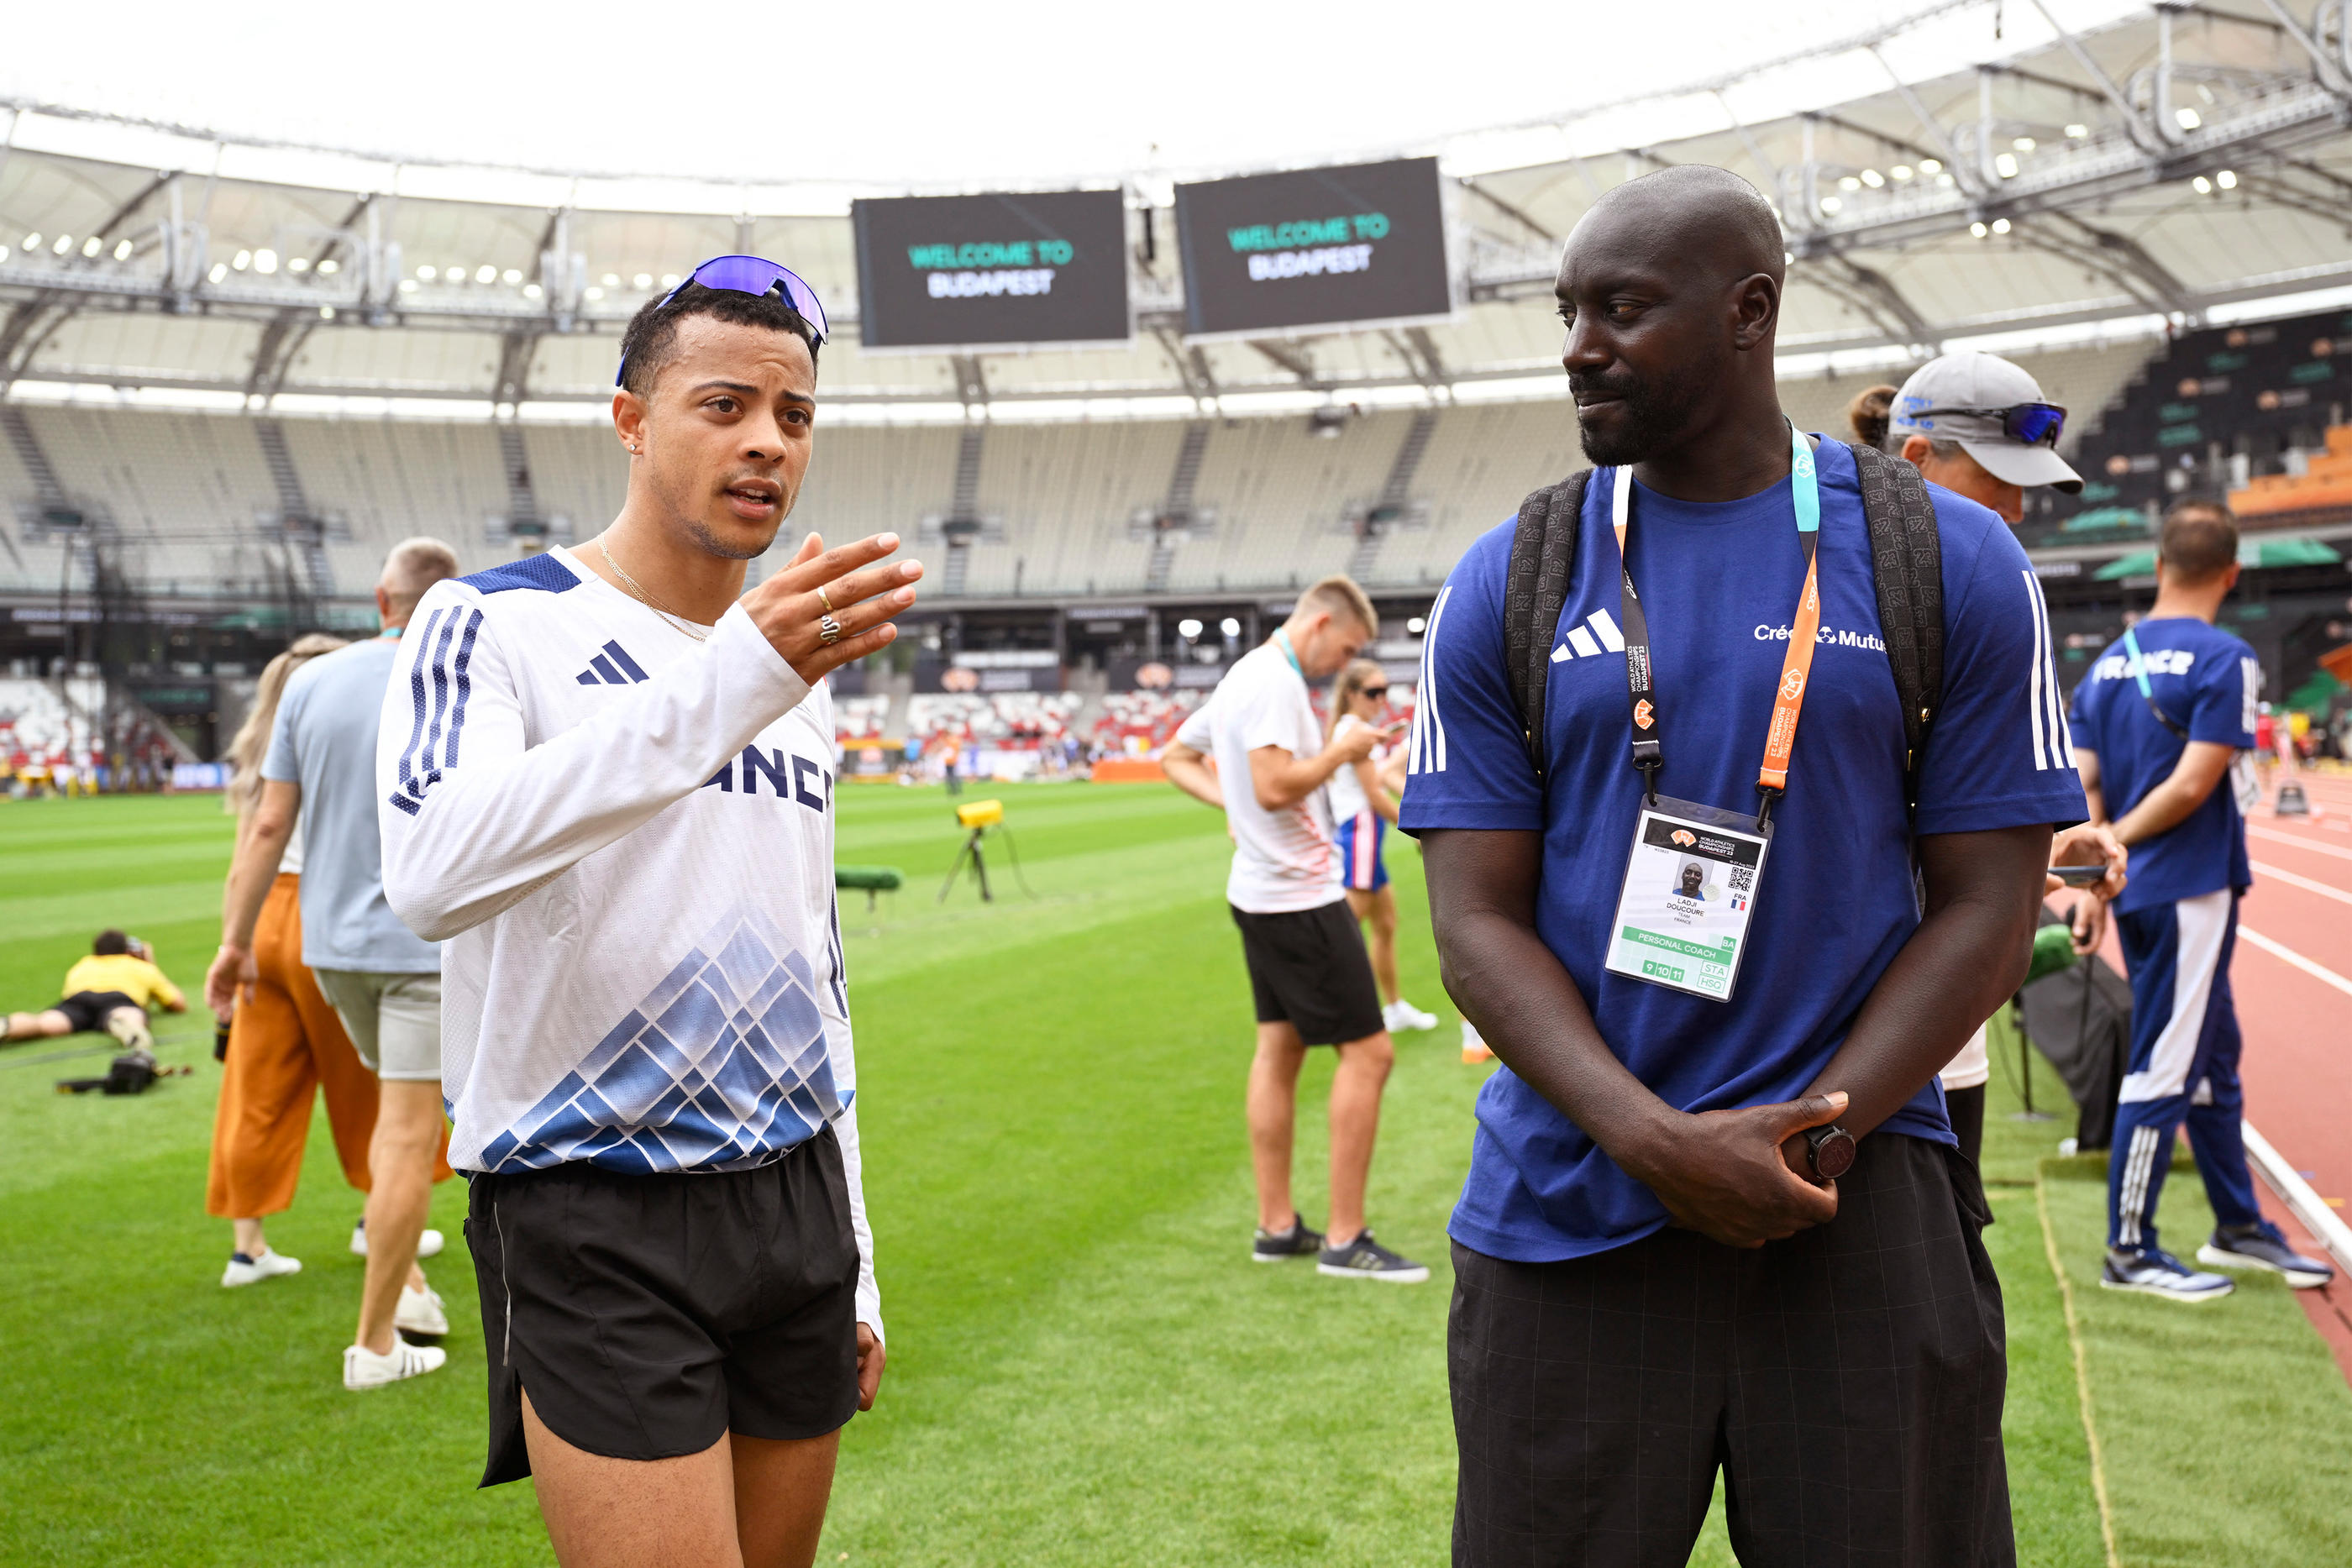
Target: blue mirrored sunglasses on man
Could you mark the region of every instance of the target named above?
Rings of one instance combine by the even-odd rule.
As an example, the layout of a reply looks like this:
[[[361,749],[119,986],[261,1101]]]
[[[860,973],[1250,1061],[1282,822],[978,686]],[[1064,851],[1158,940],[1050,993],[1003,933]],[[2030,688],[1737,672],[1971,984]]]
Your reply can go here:
[[[696,267],[687,278],[663,297],[660,305],[667,306],[688,284],[698,284],[709,288],[782,299],[804,319],[814,332],[818,347],[828,340],[828,326],[823,307],[812,287],[788,268],[761,257],[730,254],[709,259]],[[615,386],[625,384],[626,363],[625,357],[616,374]]]

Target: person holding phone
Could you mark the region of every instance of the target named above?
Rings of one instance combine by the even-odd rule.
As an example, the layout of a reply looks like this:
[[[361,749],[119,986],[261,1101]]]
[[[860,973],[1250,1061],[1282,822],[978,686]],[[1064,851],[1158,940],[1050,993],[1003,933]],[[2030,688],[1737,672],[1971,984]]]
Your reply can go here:
[[[1367,931],[1367,949],[1383,1004],[1383,1021],[1391,1033],[1433,1030],[1439,1019],[1402,998],[1396,960],[1397,905],[1384,860],[1386,834],[1397,817],[1397,793],[1384,779],[1402,725],[1387,724],[1388,679],[1379,664],[1360,658],[1349,662],[1334,683],[1326,729],[1327,743],[1337,736],[1343,724],[1352,722],[1376,729],[1381,737],[1370,754],[1333,772],[1328,789],[1348,903],[1360,925]]]
[[[1380,732],[1341,713],[1328,731],[1317,719],[1307,684],[1339,674],[1374,636],[1378,620],[1369,599],[1350,578],[1334,575],[1308,587],[1271,638],[1236,661],[1206,703],[1191,714],[1162,754],[1162,768],[1175,786],[1225,812],[1235,847],[1226,890],[1251,982],[1257,1024],[1246,1109],[1260,1213],[1251,1257],[1266,1264],[1313,1256],[1324,1276],[1406,1284],[1427,1280],[1428,1269],[1380,1245],[1364,1221],[1365,1188],[1393,1050],[1363,942],[1347,899],[1328,785],[1336,776],[1370,758]],[[1308,1049],[1325,1044],[1339,1052],[1330,1094],[1330,1169],[1328,1232],[1308,1228],[1293,1201],[1291,1183],[1297,1082]]]

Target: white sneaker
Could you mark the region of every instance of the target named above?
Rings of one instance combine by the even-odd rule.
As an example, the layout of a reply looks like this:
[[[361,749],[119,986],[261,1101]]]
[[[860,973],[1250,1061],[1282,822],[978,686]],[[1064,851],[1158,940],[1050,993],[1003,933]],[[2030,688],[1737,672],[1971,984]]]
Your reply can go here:
[[[390,1354],[379,1355],[358,1344],[348,1346],[344,1353],[343,1383],[347,1390],[364,1391],[437,1370],[446,1363],[446,1353],[439,1348],[410,1344],[397,1338]]]
[[[437,1256],[445,1248],[444,1233],[433,1228],[425,1228],[420,1234],[415,1255],[420,1261]],[[350,1242],[350,1250],[353,1255],[365,1258],[368,1249],[363,1218],[355,1224]]]
[[[300,1261],[266,1248],[257,1257],[248,1259],[240,1254],[233,1254],[224,1272],[221,1281],[223,1288],[237,1288],[275,1277],[299,1273],[302,1267]]]
[[[1492,1052],[1473,1023],[1465,1018],[1462,1021],[1462,1060],[1466,1063],[1481,1063],[1492,1059]]]
[[[1383,1008],[1384,1025],[1392,1033],[1408,1030],[1423,1031],[1434,1029],[1439,1021],[1436,1016],[1415,1008],[1406,999],[1401,998]]]
[[[421,1291],[404,1284],[394,1319],[396,1330],[425,1336],[446,1336],[451,1328],[441,1298],[429,1286]]]

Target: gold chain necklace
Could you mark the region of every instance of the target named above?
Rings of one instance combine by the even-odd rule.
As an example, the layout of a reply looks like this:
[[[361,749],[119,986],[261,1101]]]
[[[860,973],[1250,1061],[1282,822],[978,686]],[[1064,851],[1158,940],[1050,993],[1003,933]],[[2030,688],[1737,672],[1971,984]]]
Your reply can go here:
[[[620,566],[600,537],[597,542],[599,550],[607,564],[620,579],[629,592],[683,634],[698,643],[706,641],[711,633],[710,629],[701,627],[682,618],[656,600]]]

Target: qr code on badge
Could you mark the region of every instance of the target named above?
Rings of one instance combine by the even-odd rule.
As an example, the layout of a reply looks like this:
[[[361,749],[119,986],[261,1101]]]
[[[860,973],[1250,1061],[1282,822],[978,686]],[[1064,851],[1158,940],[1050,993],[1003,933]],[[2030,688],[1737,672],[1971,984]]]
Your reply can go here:
[[[1735,894],[1751,893],[1755,877],[1755,868],[1744,866],[1733,866],[1729,872],[1729,888]]]

